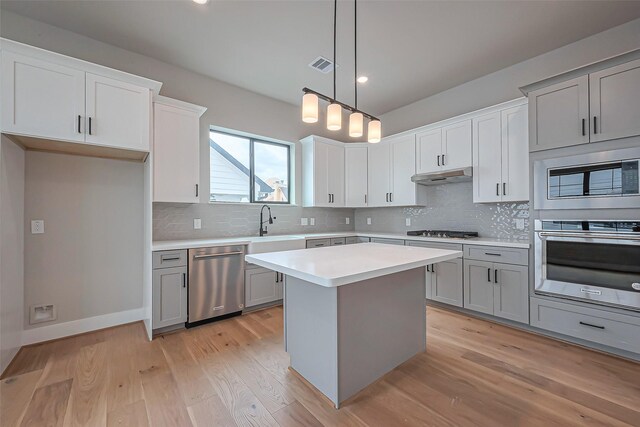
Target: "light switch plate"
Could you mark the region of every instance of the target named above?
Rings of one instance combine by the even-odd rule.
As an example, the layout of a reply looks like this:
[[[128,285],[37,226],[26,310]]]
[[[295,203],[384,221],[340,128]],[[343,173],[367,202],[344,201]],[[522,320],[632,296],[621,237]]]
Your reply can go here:
[[[309,222],[308,223],[308,218],[301,218],[301,225],[303,226],[307,226]]]
[[[371,218],[367,218],[367,225],[371,225],[372,223],[372,222]]]
[[[201,229],[201,219],[199,218],[195,218],[194,221],[193,225],[194,229]]]
[[[410,218],[406,218],[405,220],[405,224],[407,227],[411,226],[411,220]]]
[[[31,223],[31,233],[34,234],[44,234],[44,220],[32,220]]]
[[[313,226],[315,225],[315,218],[310,218],[310,225]]]
[[[350,223],[350,219],[351,218],[347,217],[346,217],[345,221],[346,219],[346,224],[349,225]]]

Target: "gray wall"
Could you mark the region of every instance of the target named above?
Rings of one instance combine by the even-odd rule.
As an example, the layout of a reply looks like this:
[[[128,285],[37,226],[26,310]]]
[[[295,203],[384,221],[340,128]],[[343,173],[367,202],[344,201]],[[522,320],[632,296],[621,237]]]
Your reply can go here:
[[[138,308],[142,306],[143,218],[143,163],[28,151],[26,155],[25,216],[25,271],[24,284],[25,308],[24,325],[26,329]],[[57,321],[29,326],[28,307],[33,304],[50,304],[57,304]],[[30,222],[33,218],[45,220],[45,234],[30,234]]]
[[[634,49],[640,48],[640,18],[633,21],[597,34],[466,83],[382,115],[383,129],[385,135],[389,135],[445,119],[510,100],[522,96],[519,87],[571,69]]]
[[[21,344],[21,338],[23,322],[23,275],[24,253],[24,226],[25,152],[2,134],[0,144],[0,373],[4,370],[17,352]]]
[[[528,202],[518,203],[498,203],[476,204],[472,203],[472,182],[467,182],[426,187],[427,205],[422,208],[382,208],[360,209],[356,210],[356,230],[364,232],[371,231],[398,232],[403,234],[410,230],[431,229],[469,231],[478,231],[481,237],[488,237],[518,239],[528,239],[529,216],[529,206]],[[519,218],[525,219],[525,230],[516,229],[515,220]],[[411,226],[405,225],[405,218],[411,218]],[[367,225],[367,218],[371,218],[373,224]]]
[[[212,205],[196,204],[192,205],[161,203],[155,203],[153,211],[153,240],[173,240],[182,239],[257,235],[260,211],[261,205],[216,204]],[[268,226],[269,234],[315,233],[337,231],[354,231],[354,209],[316,208],[304,208],[297,206],[285,206],[271,205],[272,215],[276,217],[273,224]],[[315,226],[300,226],[301,217],[315,218]],[[193,218],[202,218],[202,230],[193,230]],[[347,216],[350,224],[346,224]]]

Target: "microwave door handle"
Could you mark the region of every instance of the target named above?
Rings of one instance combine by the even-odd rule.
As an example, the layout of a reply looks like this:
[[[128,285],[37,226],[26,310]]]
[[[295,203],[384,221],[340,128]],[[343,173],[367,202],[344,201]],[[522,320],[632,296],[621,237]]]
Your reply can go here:
[[[609,234],[585,233],[561,233],[539,232],[538,234],[541,238],[552,237],[565,237],[582,239],[583,238],[598,238],[602,239],[625,240],[636,240],[640,241],[640,236],[618,235]]]

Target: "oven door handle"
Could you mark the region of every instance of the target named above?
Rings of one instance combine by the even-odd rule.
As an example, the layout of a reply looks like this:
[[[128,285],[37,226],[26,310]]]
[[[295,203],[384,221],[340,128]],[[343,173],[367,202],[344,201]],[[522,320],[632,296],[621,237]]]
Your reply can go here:
[[[556,237],[583,238],[597,238],[602,239],[625,240],[633,240],[640,241],[640,236],[633,236],[625,235],[590,233],[558,233],[542,232],[538,232],[538,234],[541,238],[552,237]]]

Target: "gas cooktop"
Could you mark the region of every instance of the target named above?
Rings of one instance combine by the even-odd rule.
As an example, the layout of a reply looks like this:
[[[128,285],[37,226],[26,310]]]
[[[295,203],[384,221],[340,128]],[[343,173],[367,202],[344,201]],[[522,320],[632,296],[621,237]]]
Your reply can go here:
[[[478,237],[478,233],[476,232],[457,231],[445,230],[419,230],[415,231],[408,231],[406,235],[413,236],[433,237],[444,238],[461,238],[465,239],[468,238]]]

